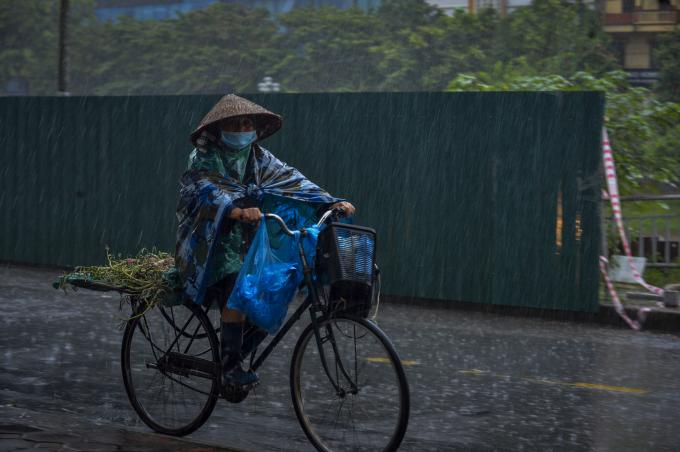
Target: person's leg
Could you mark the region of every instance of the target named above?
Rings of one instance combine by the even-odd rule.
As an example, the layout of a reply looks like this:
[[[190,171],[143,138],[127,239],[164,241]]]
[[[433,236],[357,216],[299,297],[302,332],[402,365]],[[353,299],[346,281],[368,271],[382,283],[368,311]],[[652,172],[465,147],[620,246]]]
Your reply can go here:
[[[245,316],[239,311],[227,308],[226,304],[222,310],[222,322],[227,323],[243,323],[245,320]]]
[[[268,335],[267,331],[264,330],[256,326],[251,323],[246,318],[244,325],[244,337],[242,347],[242,354],[245,360],[255,349]]]
[[[243,342],[243,333],[244,317],[240,312],[226,308],[226,305],[222,311],[222,318],[220,332],[221,352],[222,356],[223,368],[225,371],[229,370],[241,360],[241,350]]]
[[[254,372],[244,371],[241,364],[243,357],[242,353],[245,316],[238,311],[227,308],[226,301],[233,288],[235,281],[235,275],[222,280],[222,293],[221,295],[224,305],[222,309],[220,335],[223,374],[223,383],[227,384],[242,385],[249,384],[257,382],[258,378]]]

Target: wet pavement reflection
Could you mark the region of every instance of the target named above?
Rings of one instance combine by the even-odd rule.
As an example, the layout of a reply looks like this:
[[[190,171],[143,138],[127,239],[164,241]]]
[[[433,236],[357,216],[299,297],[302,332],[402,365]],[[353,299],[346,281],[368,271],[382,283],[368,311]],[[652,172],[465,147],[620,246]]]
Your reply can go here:
[[[402,450],[676,450],[680,436],[680,391],[677,377],[680,373],[680,338],[675,335],[633,331],[603,326],[437,309],[382,303],[378,323],[393,340],[404,363],[411,388],[411,418]],[[128,403],[120,372],[121,331],[117,321],[128,312],[120,312],[117,294],[82,290],[67,295],[50,287],[59,270],[0,266],[0,302],[3,306],[0,333],[0,406],[81,416],[99,424],[127,426],[130,430],[147,431]],[[209,421],[190,437],[208,443],[251,450],[311,450],[291,407],[288,374],[292,350],[304,322],[300,322],[259,371],[263,383],[239,405],[220,400]]]

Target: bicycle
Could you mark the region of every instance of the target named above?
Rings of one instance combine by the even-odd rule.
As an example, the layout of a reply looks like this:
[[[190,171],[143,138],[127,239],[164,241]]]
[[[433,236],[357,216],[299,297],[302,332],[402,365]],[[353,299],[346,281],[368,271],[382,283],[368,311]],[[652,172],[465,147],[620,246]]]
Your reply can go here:
[[[375,230],[331,221],[320,235],[315,265],[311,266],[300,242],[299,251],[308,295],[261,352],[253,350],[250,356],[250,369],[256,371],[298,320],[308,311],[311,320],[298,339],[291,360],[289,383],[295,413],[308,440],[320,451],[351,450],[396,450],[402,442],[409,419],[409,388],[400,359],[390,340],[374,322],[366,318],[368,310],[379,295],[379,271],[374,261]],[[211,305],[199,306],[186,299],[179,305],[164,305],[148,310],[132,299],[133,317],[127,322],[123,336],[121,363],[124,383],[130,403],[143,422],[156,432],[178,436],[186,435],[201,427],[211,414],[219,397],[234,403],[243,402],[251,388],[226,389],[220,387],[221,366],[217,331],[207,315]],[[265,220],[275,220],[288,236],[294,234],[279,216],[265,213]],[[316,226],[324,224],[334,211],[327,211]],[[254,328],[245,332],[244,343],[254,332]]]

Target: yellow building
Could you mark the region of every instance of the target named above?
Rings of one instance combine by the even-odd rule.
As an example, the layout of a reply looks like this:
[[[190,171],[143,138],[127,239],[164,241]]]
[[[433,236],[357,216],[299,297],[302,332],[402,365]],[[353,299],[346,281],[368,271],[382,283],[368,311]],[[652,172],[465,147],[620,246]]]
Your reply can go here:
[[[657,35],[680,28],[680,0],[604,0],[604,29],[613,36],[618,49],[622,65],[631,75],[631,83],[641,85],[654,83],[658,76],[656,63],[653,52]]]

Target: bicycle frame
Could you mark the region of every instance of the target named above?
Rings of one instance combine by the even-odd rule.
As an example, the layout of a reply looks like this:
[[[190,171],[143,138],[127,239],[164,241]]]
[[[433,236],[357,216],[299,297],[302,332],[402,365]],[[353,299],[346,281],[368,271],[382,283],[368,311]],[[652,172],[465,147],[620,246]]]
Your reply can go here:
[[[324,371],[338,394],[344,394],[344,390],[340,387],[331,374],[323,347],[324,340],[321,336],[319,324],[319,314],[325,314],[325,310],[319,296],[317,287],[312,277],[312,270],[309,265],[301,241],[298,245],[298,249],[303,268],[304,280],[308,291],[308,295],[305,300],[285,323],[263,351],[255,358],[251,362],[250,368],[255,371],[259,368],[290,329],[300,318],[307,309],[309,311],[321,360]],[[338,351],[331,329],[326,340],[330,342],[339,368],[342,374],[351,385],[352,391],[356,391],[356,384],[352,380],[338,356]],[[277,220],[288,235],[293,235],[280,217],[268,213],[265,217]],[[333,211],[328,211],[321,219],[318,224],[322,224]],[[300,232],[303,237],[307,234],[303,228]]]
[[[339,395],[345,392],[331,375],[323,346],[324,340],[321,336],[318,313],[325,314],[325,309],[319,297],[318,289],[312,277],[312,270],[307,262],[307,257],[300,242],[298,246],[304,275],[304,279],[308,294],[304,301],[295,311],[261,353],[255,358],[251,362],[250,368],[255,371],[260,367],[278,344],[288,332],[293,325],[297,322],[305,311],[308,310],[311,318],[314,331],[314,335],[324,371],[328,377],[335,390]],[[329,327],[329,333],[326,341],[330,342],[335,356],[335,360],[341,373],[350,384],[353,392],[356,390],[356,384],[349,375],[340,359],[332,331]],[[306,231],[303,229],[301,232],[304,238]],[[320,223],[324,221],[327,215],[321,218]]]
[[[324,342],[330,342],[335,356],[335,361],[341,373],[350,384],[352,393],[357,390],[356,384],[349,375],[340,359],[332,330],[328,327],[328,335],[322,338],[318,319],[326,314],[324,306],[321,302],[317,287],[312,276],[312,270],[309,265],[301,241],[298,245],[299,255],[302,263],[305,285],[308,290],[308,295],[304,301],[284,324],[262,352],[256,358],[255,351],[251,357],[250,369],[255,371],[259,368],[290,329],[301,317],[305,311],[309,310],[318,349],[324,371],[339,395],[344,395],[344,391],[332,376],[328,364],[323,346]],[[285,223],[279,216],[272,214],[265,214],[266,218],[275,219],[287,235],[291,236],[295,234],[288,229]],[[172,343],[162,358],[166,356],[182,335],[186,335],[185,330],[193,317],[190,317],[182,327]],[[333,211],[327,211],[321,218],[318,225],[323,223]],[[303,229],[299,231],[303,237],[308,233]],[[193,341],[193,337],[186,348],[188,349]],[[211,307],[207,306],[205,308],[206,314]]]

